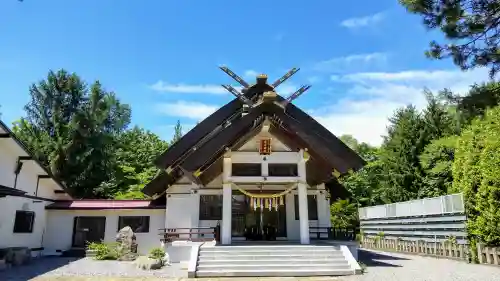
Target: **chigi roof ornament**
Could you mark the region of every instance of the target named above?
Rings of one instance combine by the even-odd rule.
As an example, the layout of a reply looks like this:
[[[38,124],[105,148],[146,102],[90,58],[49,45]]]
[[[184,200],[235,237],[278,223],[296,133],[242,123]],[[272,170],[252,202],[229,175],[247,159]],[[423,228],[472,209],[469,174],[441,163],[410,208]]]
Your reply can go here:
[[[285,108],[290,103],[308,90],[312,86],[308,85],[303,85],[296,91],[286,98],[278,102],[276,98],[277,98],[276,88],[282,84],[301,69],[299,68],[293,68],[286,73],[270,85],[268,83],[268,76],[265,74],[261,74],[257,75],[255,84],[249,84],[226,66],[220,66],[219,68],[242,86],[241,92],[232,86],[223,84],[222,87],[231,93],[247,106],[251,108],[259,105],[263,102],[276,101],[281,107]],[[252,100],[248,98],[245,94],[255,92],[261,92],[260,96]]]

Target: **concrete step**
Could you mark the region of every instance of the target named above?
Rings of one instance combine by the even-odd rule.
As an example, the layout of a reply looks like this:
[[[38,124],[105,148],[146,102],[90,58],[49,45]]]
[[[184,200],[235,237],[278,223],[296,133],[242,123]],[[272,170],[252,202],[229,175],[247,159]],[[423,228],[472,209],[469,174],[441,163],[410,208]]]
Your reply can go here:
[[[288,250],[284,249],[276,250],[271,250],[267,249],[263,250],[254,250],[246,249],[241,251],[231,250],[223,250],[201,251],[199,252],[201,256],[227,255],[286,255],[290,254],[303,255],[342,255],[343,252],[329,249],[322,250],[320,249],[314,250]]]
[[[207,270],[200,270],[196,272],[196,277],[264,277],[270,276],[287,277],[314,276],[332,276],[353,275],[354,271],[351,269],[287,269],[280,268],[282,269],[256,269],[234,270],[219,269]]]
[[[198,271],[209,270],[225,270],[229,271],[236,270],[269,270],[278,269],[282,270],[286,269],[293,270],[309,270],[313,271],[319,269],[351,269],[347,263],[343,264],[334,264],[336,263],[328,264],[307,264],[297,265],[275,264],[269,264],[257,263],[255,264],[223,264],[225,265],[218,264],[202,265],[198,265]]]
[[[199,260],[217,260],[242,259],[267,260],[265,259],[277,261],[275,260],[298,259],[324,259],[341,258],[345,257],[340,253],[324,253],[326,254],[305,253],[295,254],[297,253],[274,254],[268,254],[270,253],[262,254],[250,254],[244,253],[246,254],[241,254],[237,255],[233,254],[219,254],[215,255],[211,254],[199,254]]]
[[[296,245],[290,246],[282,245],[268,246],[264,245],[262,246],[210,246],[200,247],[200,251],[208,251],[231,250],[243,251],[248,250],[340,250],[340,247],[336,246],[320,246],[300,245]]]
[[[248,246],[227,246],[201,247],[199,250],[198,262],[196,270],[196,276],[201,277],[237,277],[284,276],[332,276],[351,275],[355,274],[339,247],[330,246],[302,245],[274,245]]]
[[[346,260],[342,258],[336,258],[320,259],[316,258],[306,259],[303,258],[301,259],[244,259],[238,257],[234,259],[212,259],[214,260],[199,259],[198,266],[203,265],[221,265],[219,266],[238,264],[261,264],[268,265],[266,264],[287,265],[292,265],[315,264],[323,264],[321,265],[330,264],[348,264]]]

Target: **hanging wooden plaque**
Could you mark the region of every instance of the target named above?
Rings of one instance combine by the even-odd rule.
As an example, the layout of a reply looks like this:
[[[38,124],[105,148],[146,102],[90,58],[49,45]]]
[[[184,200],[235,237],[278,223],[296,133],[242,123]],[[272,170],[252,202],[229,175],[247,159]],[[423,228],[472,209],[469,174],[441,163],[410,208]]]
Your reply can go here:
[[[267,155],[271,154],[271,139],[269,138],[265,138],[267,139],[261,139],[260,142],[259,149],[259,153],[262,155]]]

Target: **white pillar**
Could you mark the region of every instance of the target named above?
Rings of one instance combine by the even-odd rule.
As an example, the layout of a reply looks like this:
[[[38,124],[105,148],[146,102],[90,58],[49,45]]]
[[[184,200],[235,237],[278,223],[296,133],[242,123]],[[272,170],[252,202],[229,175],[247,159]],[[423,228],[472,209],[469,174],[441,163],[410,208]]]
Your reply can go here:
[[[232,213],[232,187],[230,179],[232,172],[232,162],[230,156],[230,153],[224,156],[223,163],[223,205],[222,212],[221,235],[221,244],[231,244],[232,233],[231,229]]]
[[[331,220],[330,218],[331,214],[329,202],[326,197],[327,196],[327,192],[325,188],[325,184],[323,183],[319,185],[318,184],[317,188],[322,194],[318,195],[317,199],[318,201],[318,213],[320,221],[320,223],[319,221],[321,227],[330,227],[331,225]]]
[[[309,226],[308,209],[307,190],[307,186],[305,183],[299,182],[297,187],[298,191],[299,222],[300,230],[300,240],[301,244],[310,244],[309,233]]]
[[[302,148],[299,152],[298,166],[298,170],[299,182],[297,187],[299,206],[299,218],[300,234],[300,238],[301,244],[309,244],[310,241],[309,236],[309,225],[308,208],[306,174],[306,160],[307,160],[304,156],[304,151]]]
[[[231,244],[231,237],[232,203],[232,187],[230,183],[224,183],[223,186],[223,195],[222,222],[221,229],[222,227],[221,234],[221,244]]]

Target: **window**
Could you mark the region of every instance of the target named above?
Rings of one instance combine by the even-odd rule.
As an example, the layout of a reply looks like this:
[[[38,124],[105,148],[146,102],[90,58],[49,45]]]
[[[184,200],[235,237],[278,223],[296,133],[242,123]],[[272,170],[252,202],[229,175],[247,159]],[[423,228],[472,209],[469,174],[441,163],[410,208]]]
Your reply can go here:
[[[259,163],[235,163],[233,164],[232,165],[232,176],[260,176],[262,175],[261,164]]]
[[[131,227],[132,231],[135,233],[145,233],[149,232],[150,217],[148,216],[120,216],[119,219],[118,227],[118,231],[127,226]]]
[[[16,211],[16,213],[13,232],[16,233],[32,233],[33,231],[33,226],[35,217],[35,213],[31,211]]]
[[[269,176],[282,177],[284,177],[289,176],[294,177],[298,176],[298,168],[297,164],[273,164],[269,163],[268,166],[269,172]]]
[[[200,208],[199,219],[202,220],[221,220],[222,218],[222,195],[200,195]]]
[[[309,220],[318,220],[317,200],[314,195],[307,195],[308,205],[308,214]],[[299,220],[299,208],[298,195],[294,195],[295,207],[295,220]]]

